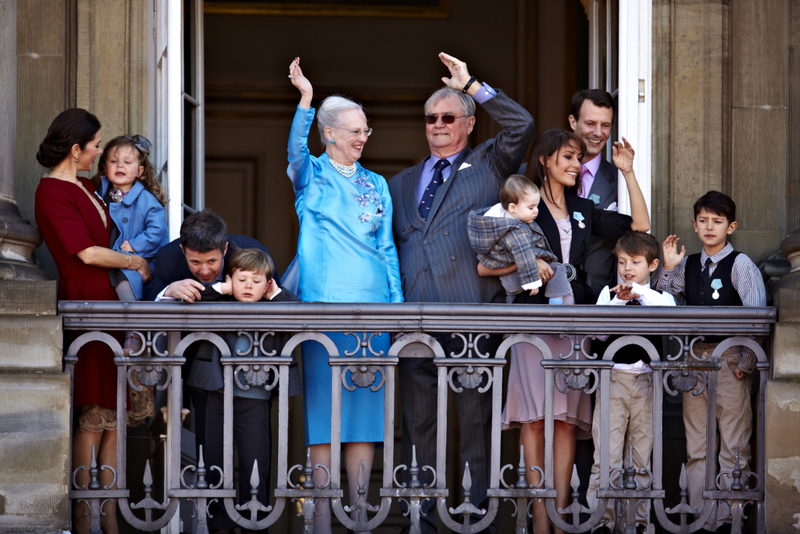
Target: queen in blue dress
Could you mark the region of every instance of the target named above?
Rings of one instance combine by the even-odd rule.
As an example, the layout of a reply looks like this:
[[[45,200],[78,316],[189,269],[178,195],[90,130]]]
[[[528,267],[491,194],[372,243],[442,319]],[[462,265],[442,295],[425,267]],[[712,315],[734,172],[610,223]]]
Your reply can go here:
[[[311,105],[313,85],[304,77],[297,57],[290,65],[289,78],[302,95],[291,128],[288,146],[288,173],[296,195],[295,206],[300,225],[297,255],[287,272],[297,274],[297,294],[302,301],[329,302],[403,302],[398,257],[392,234],[392,203],[385,178],[365,169],[357,163],[371,132],[360,105],[342,97],[334,96],[325,99],[319,110],[318,126],[326,151],[319,157],[311,156],[308,147],[308,137],[315,114]],[[358,499],[356,479],[360,461],[370,470],[376,442],[383,442],[384,389],[372,393],[369,388],[357,388],[352,392],[342,388],[341,439],[344,449],[344,463],[350,483],[350,503]],[[306,438],[313,464],[321,463],[330,466],[331,416],[331,372],[327,353],[318,342],[305,342],[302,346],[303,381]],[[327,333],[342,355],[355,349],[358,344],[356,338],[339,333]],[[321,516],[315,517],[315,532],[330,532],[330,509],[326,505],[316,507]],[[373,337],[371,344],[374,351],[388,353],[391,335],[383,333]],[[326,475],[318,470],[315,476],[325,480]]]

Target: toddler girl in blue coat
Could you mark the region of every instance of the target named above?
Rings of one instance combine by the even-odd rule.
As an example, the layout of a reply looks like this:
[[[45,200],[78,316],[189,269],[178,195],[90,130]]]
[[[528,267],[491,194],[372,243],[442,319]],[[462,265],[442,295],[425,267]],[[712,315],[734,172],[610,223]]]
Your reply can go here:
[[[113,250],[146,258],[152,258],[160,248],[168,242],[166,215],[163,206],[167,202],[162,189],[156,178],[155,170],[149,160],[151,142],[141,135],[117,137],[108,142],[99,161],[98,172],[92,179],[107,205],[116,227],[112,227],[110,240]],[[109,276],[120,301],[133,301],[142,299],[143,280],[135,269],[110,269]],[[128,331],[123,348],[126,355],[139,352],[143,340]]]

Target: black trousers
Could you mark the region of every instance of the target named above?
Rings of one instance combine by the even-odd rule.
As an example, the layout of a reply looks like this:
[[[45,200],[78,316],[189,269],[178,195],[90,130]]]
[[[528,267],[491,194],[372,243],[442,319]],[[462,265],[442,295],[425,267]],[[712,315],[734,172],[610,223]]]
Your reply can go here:
[[[401,462],[410,467],[412,458],[412,445],[416,445],[416,454],[419,467],[426,465],[436,468],[438,369],[431,359],[401,359],[399,365],[399,384],[403,415],[401,453]],[[486,493],[489,483],[489,463],[491,455],[491,390],[480,394],[477,388],[471,389],[463,388],[463,392],[454,394],[460,432],[461,464],[458,468],[457,480],[461,480],[464,469],[464,462],[468,461],[472,480],[470,502],[480,508],[489,508]],[[436,533],[435,500],[431,499],[422,503],[421,527],[423,534]],[[450,334],[436,334],[437,340],[443,347],[447,356],[451,353],[460,354],[465,344],[459,336],[452,338]],[[478,349],[483,353],[489,352],[493,357],[502,340],[498,334],[479,340]],[[429,471],[420,474],[420,479],[426,484],[433,480]],[[484,532],[493,533],[497,531],[498,516]],[[410,479],[408,470],[398,473],[407,484]],[[473,515],[470,522],[477,522],[482,517]],[[401,508],[405,513],[407,506],[401,502]],[[482,377],[482,385],[486,383],[486,378]],[[473,359],[479,358],[473,353]],[[499,384],[492,387],[503,387]]]
[[[259,484],[258,489],[258,499],[266,508],[270,503],[269,498],[271,454],[271,400],[234,397],[233,412],[234,445],[238,456],[238,504],[243,504],[251,499],[251,490],[250,481],[254,460],[258,461]],[[210,465],[216,465],[223,469],[223,441],[224,403],[222,394],[209,391],[206,410],[206,437],[205,453],[206,465],[209,470],[207,478],[210,484],[217,484],[220,478],[217,470],[210,470]],[[232,529],[238,527],[228,516],[221,499],[211,505],[209,511],[213,516],[208,519],[209,530]],[[266,512],[260,512],[258,516],[259,520],[266,516]],[[249,519],[249,511],[242,514]]]

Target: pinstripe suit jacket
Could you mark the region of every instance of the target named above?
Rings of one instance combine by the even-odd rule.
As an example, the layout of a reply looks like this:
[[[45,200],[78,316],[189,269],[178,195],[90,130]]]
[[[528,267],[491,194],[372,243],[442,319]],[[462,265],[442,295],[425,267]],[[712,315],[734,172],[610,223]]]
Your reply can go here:
[[[481,144],[473,149],[465,148],[454,161],[449,177],[438,189],[427,221],[420,218],[416,197],[416,191],[424,161],[400,173],[388,182],[394,206],[393,223],[395,243],[398,251],[405,302],[505,302],[504,292],[497,277],[481,277],[477,274],[475,257],[467,234],[467,221],[470,211],[497,203],[500,184],[505,178],[517,170],[529,144],[534,128],[533,119],[529,113],[499,90],[497,95],[482,105],[489,115],[505,128],[496,137]]]
[[[616,259],[614,255],[614,249],[616,245],[616,240],[597,236],[592,236],[585,264],[585,270],[590,277],[590,284],[596,296],[607,285],[613,287],[616,283]],[[594,207],[605,210],[609,205],[617,201],[617,183],[618,171],[615,165],[601,156],[600,165],[590,191],[590,199],[592,194],[598,195],[600,201]]]

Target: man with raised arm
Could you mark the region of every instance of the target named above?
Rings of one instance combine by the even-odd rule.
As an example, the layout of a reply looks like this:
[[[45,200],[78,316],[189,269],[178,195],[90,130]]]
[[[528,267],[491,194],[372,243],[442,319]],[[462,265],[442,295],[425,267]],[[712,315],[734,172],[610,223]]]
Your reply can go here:
[[[446,86],[433,93],[425,105],[426,134],[431,154],[420,163],[400,173],[388,182],[395,209],[393,226],[406,302],[501,303],[505,300],[503,289],[497,277],[480,277],[477,272],[475,258],[467,233],[467,221],[470,211],[495,204],[502,181],[518,169],[533,134],[534,124],[530,114],[502,92],[480,82],[468,72],[467,63],[442,52],[438,57],[451,73],[442,79]],[[437,370],[431,359],[402,359],[399,366],[401,403],[403,407],[402,462],[410,466],[412,445],[416,446],[418,465],[436,466]],[[461,434],[461,463],[468,462],[473,482],[470,501],[480,508],[486,508],[486,491],[489,481],[491,394],[464,387],[455,397]],[[476,103],[504,128],[497,136],[471,149],[466,144],[474,127]],[[422,533],[437,532],[433,499],[423,502]],[[461,336],[437,335],[446,355],[462,353],[465,349]],[[500,341],[498,337],[481,338],[475,349],[493,356]],[[498,524],[495,520],[486,531],[495,532]],[[474,515],[473,523],[481,518]]]

